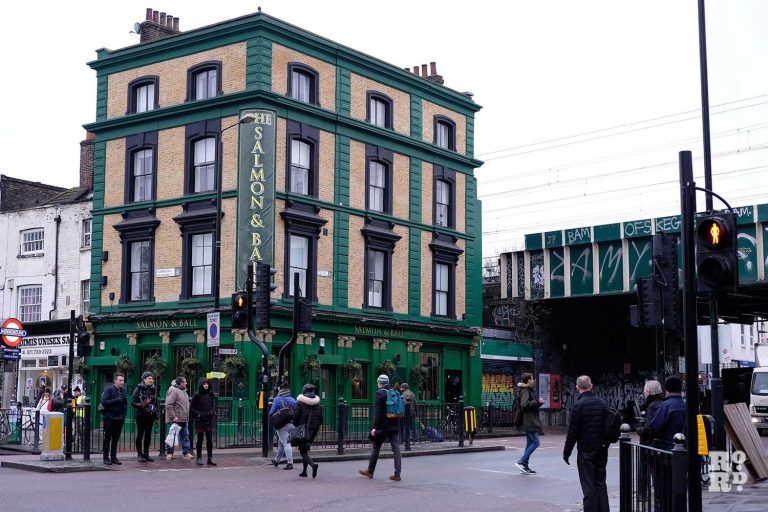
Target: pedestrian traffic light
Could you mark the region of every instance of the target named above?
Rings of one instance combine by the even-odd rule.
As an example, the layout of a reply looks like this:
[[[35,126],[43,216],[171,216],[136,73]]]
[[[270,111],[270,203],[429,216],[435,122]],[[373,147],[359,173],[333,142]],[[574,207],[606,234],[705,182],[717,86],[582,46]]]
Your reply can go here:
[[[637,278],[638,312],[639,327],[657,327],[662,325],[662,316],[659,287],[654,276]]]
[[[239,291],[232,294],[232,311],[231,328],[246,329],[249,327],[249,302],[247,293]]]
[[[654,274],[659,288],[661,304],[661,316],[663,320],[663,328],[670,330],[678,329],[680,322],[679,278],[678,255],[678,237],[671,234],[660,233],[652,236],[652,248],[654,267]]]
[[[310,299],[306,298],[300,298],[298,302],[299,308],[299,332],[311,332],[312,315],[312,303]]]
[[[270,328],[270,323],[271,307],[273,303],[271,296],[271,292],[276,289],[277,285],[272,282],[272,276],[276,273],[276,269],[271,268],[269,264],[257,262],[255,272],[255,293],[253,305],[253,325],[254,329]]]
[[[738,284],[738,270],[735,215],[729,212],[717,212],[700,216],[697,221],[696,232],[696,252],[697,292],[713,292],[734,291]]]
[[[75,332],[77,353],[77,357],[86,357],[91,355],[90,337],[90,333],[87,332],[82,315],[76,318]]]

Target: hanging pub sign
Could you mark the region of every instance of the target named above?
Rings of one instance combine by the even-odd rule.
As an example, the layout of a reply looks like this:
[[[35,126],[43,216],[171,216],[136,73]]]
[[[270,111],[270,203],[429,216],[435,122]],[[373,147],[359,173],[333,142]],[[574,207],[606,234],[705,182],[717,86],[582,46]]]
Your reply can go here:
[[[277,117],[274,111],[257,109],[242,111],[239,116],[252,114],[255,122],[241,125],[239,134],[238,179],[237,264],[236,287],[242,287],[247,277],[247,268],[250,263],[263,262],[272,265],[274,261],[275,187],[276,143],[276,131]]]

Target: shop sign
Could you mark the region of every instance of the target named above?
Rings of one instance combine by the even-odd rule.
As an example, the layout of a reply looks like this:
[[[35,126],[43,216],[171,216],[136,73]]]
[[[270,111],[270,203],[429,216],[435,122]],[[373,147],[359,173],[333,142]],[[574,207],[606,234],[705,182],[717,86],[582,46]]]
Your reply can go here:
[[[64,355],[68,355],[69,351],[69,334],[63,334],[59,335],[37,336],[28,337],[24,338],[20,346],[22,359],[35,359],[41,357]]]

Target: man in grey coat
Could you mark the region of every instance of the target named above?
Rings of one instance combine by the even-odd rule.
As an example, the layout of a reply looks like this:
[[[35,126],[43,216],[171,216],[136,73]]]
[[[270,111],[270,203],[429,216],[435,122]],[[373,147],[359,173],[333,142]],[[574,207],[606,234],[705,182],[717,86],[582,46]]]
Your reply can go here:
[[[531,455],[540,445],[539,436],[543,431],[539,415],[539,410],[544,401],[535,395],[535,380],[531,373],[523,373],[521,377],[521,383],[517,383],[520,390],[518,396],[520,402],[522,413],[522,420],[521,431],[525,432],[526,436],[526,447],[521,458],[515,464],[522,474],[535,474],[536,472],[529,467],[529,459]]]
[[[165,410],[166,422],[170,424],[176,424],[180,426],[179,437],[179,442],[182,446],[183,456],[186,459],[193,459],[194,456],[192,452],[188,426],[189,414],[189,398],[186,391],[187,381],[185,377],[179,376],[175,380],[172,386],[167,390],[165,404]],[[166,446],[166,460],[173,460],[174,446]]]

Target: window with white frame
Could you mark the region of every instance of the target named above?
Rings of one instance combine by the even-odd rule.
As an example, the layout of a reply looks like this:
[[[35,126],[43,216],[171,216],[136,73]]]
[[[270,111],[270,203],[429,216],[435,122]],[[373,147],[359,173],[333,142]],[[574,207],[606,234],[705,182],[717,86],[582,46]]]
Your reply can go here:
[[[132,198],[133,202],[139,202],[152,200],[153,196],[153,167],[154,151],[151,149],[145,149],[134,152],[133,157],[132,174],[131,178],[133,182],[132,187]]]
[[[383,307],[384,299],[385,271],[385,265],[386,255],[383,251],[369,250],[368,253],[368,299],[367,306],[380,308]]]
[[[194,76],[194,80],[195,84],[194,89],[194,99],[198,100],[210,98],[217,96],[218,88],[218,71],[215,67],[209,69],[197,72]]]
[[[213,233],[205,233],[203,234],[197,234],[192,236],[191,260],[192,282],[192,295],[196,296],[207,295],[211,295],[212,285],[212,266],[213,244]]]
[[[86,279],[81,281],[80,292],[81,290],[81,314],[89,312],[90,300],[90,280]]]
[[[376,161],[369,161],[369,198],[368,209],[374,211],[381,212],[385,212],[386,172],[386,166],[380,162]]]
[[[18,289],[18,318],[22,323],[27,322],[35,322],[41,320],[42,306],[42,285],[32,285],[28,286],[20,286]]]
[[[305,195],[309,195],[309,183],[311,155],[311,145],[301,140],[293,139],[291,142],[291,164],[290,187],[290,192]]]
[[[290,260],[289,275],[291,286],[289,292],[289,296],[293,296],[293,275],[299,273],[299,285],[302,298],[307,296],[307,273],[309,266],[309,238],[302,236],[290,235]]]
[[[441,180],[437,180],[435,190],[436,211],[435,220],[437,226],[448,227],[450,226],[450,185],[445,181]]]
[[[136,103],[135,106],[135,112],[138,113],[154,110],[155,106],[155,83],[148,83],[137,86],[135,92]]]
[[[26,255],[41,254],[44,250],[44,228],[36,228],[34,229],[26,230],[21,232],[21,238],[20,255]]]
[[[435,266],[435,316],[448,316],[449,313],[448,304],[450,294],[449,283],[449,265],[438,263]]]
[[[90,248],[92,241],[92,219],[84,219],[82,222],[82,235],[81,248]]]
[[[151,242],[148,240],[130,243],[129,252],[130,256],[129,267],[130,271],[129,292],[130,301],[149,301],[150,285],[151,253]]]
[[[310,102],[311,92],[311,85],[312,77],[306,73],[296,70],[292,70],[291,97],[296,100],[308,103]]]
[[[194,193],[205,192],[215,190],[214,180],[215,174],[215,165],[216,139],[211,137],[196,141],[194,144]]]

